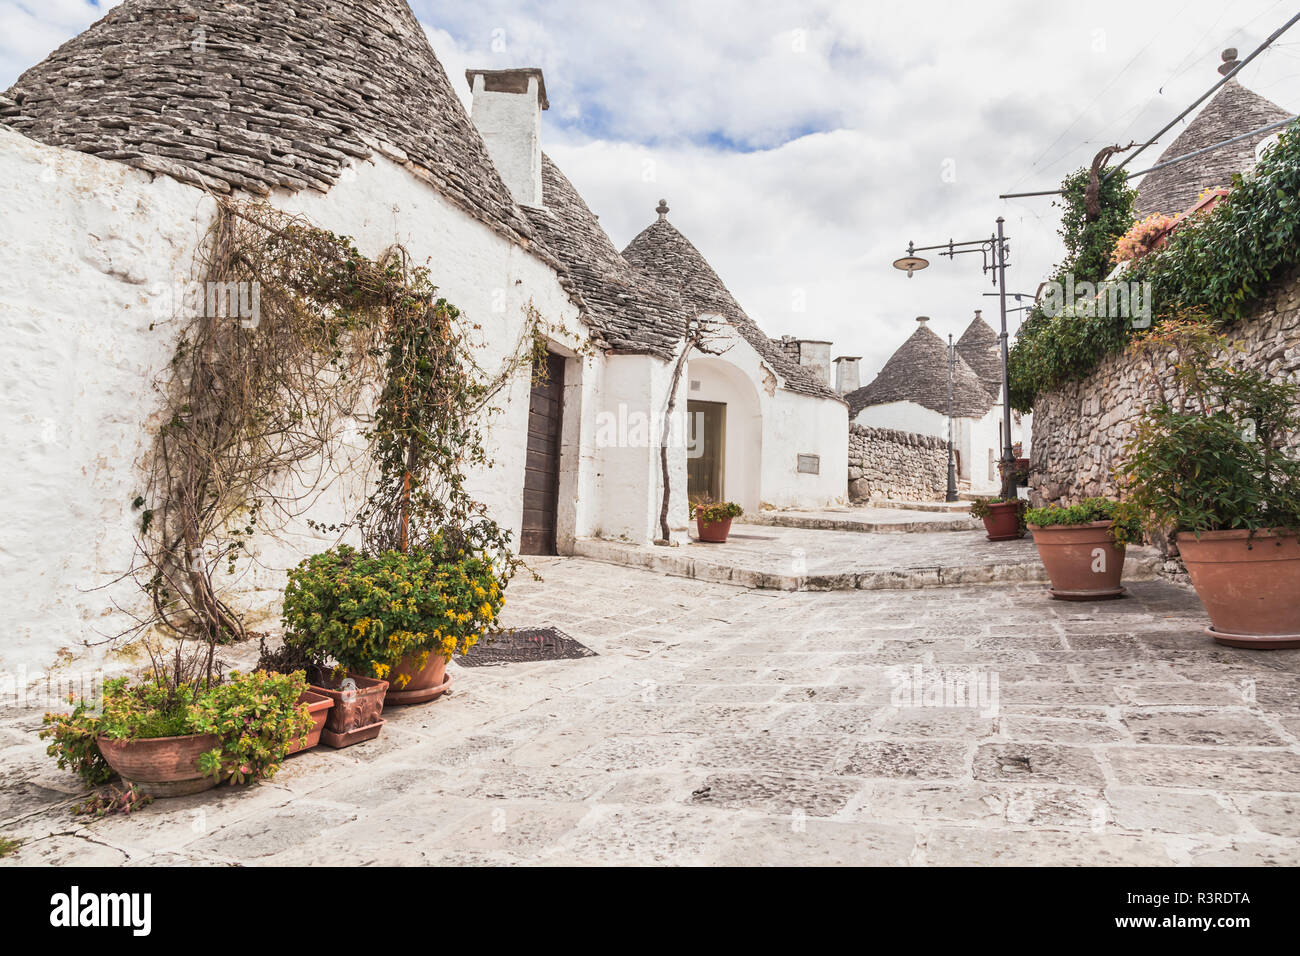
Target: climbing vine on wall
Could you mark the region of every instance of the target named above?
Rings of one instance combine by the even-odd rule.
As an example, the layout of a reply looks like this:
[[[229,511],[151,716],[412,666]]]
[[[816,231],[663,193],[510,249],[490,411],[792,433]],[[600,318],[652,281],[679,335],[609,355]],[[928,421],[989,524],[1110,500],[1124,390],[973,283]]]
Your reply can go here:
[[[484,373],[474,359],[473,325],[439,295],[427,268],[413,265],[403,248],[393,247],[376,260],[363,256],[351,241],[261,204],[221,203],[199,261],[202,283],[196,301],[178,313],[181,328],[174,356],[160,384],[166,414],[147,464],[147,488],[136,498],[141,562],[135,570],[151,600],[153,613],[138,623],[218,643],[247,637],[242,617],[223,594],[220,575],[233,572],[240,558],[255,557],[250,540],[304,514],[325,486],[359,457],[356,442],[362,440],[377,471],[370,494],[353,519],[320,530],[359,528],[367,550],[406,549],[441,535],[446,544],[499,554],[509,565],[509,536],[464,489],[467,470],[488,463],[481,429],[493,399],[529,362],[545,329],[530,305],[515,348],[495,374]],[[219,307],[228,292],[255,310]]]
[[[1218,205],[1180,224],[1162,247],[1140,258],[1120,278],[1125,283],[1151,283],[1150,311],[1153,325],[1194,312],[1206,315],[1220,330],[1248,316],[1273,283],[1300,261],[1300,132],[1293,124],[1247,176],[1234,175],[1229,193]],[[1072,310],[1053,317],[1036,308],[1028,315],[1010,355],[1011,400],[1014,407],[1028,412],[1037,395],[1089,375],[1106,356],[1120,352],[1140,329],[1123,315],[1101,315]],[[1072,211],[1080,204],[1075,195],[1077,174],[1066,180],[1062,232],[1073,258],[1068,258],[1053,278],[1060,278],[1069,269],[1093,282],[1102,276],[1084,275],[1111,226],[1098,231],[1095,240],[1070,241],[1081,220]],[[1103,208],[1113,217],[1132,217],[1131,196],[1127,201],[1115,186],[1109,198],[1103,188]],[[1126,221],[1111,240],[1111,249],[1132,223]],[[1106,185],[1121,180],[1115,175]]]

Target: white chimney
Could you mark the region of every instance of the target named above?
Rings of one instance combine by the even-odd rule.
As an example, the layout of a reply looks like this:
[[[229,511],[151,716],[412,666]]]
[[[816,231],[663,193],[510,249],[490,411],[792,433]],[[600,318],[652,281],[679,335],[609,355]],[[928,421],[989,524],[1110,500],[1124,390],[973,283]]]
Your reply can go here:
[[[543,206],[541,168],[541,111],[549,108],[542,71],[536,67],[502,70],[466,70],[466,76],[472,90],[471,117],[486,145],[493,162],[515,201],[522,205],[537,207]]]
[[[831,342],[819,340],[811,340],[797,339],[799,364],[805,368],[817,382],[830,388],[831,382]]]
[[[860,387],[860,356],[842,356],[834,359],[835,371],[835,389],[841,396],[856,390]]]

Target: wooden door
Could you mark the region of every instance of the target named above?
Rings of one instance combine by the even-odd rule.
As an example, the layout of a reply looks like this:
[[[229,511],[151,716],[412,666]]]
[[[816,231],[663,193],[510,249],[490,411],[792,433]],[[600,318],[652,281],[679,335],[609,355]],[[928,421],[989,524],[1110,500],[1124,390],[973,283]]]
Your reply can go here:
[[[548,352],[544,368],[536,371],[531,392],[527,440],[523,511],[520,554],[555,554],[560,468],[561,432],[565,359],[561,356]]]
[[[725,449],[725,425],[726,403],[698,401],[688,401],[689,437],[687,469],[688,499],[692,501],[704,499],[717,502],[723,501],[723,464]]]

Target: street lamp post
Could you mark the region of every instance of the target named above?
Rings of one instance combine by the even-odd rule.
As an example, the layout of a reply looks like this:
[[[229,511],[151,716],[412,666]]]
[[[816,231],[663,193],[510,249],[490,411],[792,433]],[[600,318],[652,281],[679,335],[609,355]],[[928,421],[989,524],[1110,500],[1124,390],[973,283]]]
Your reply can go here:
[[[1001,497],[1009,501],[1016,496],[1015,462],[1011,436],[1011,414],[1009,402],[1008,349],[1006,272],[1009,252],[1009,240],[1004,233],[1004,218],[996,219],[996,233],[987,239],[956,242],[919,247],[909,242],[906,256],[894,261],[895,268],[905,271],[910,279],[914,272],[928,267],[930,262],[916,253],[940,249],[939,255],[954,258],[959,254],[979,252],[983,258],[983,273],[993,272],[993,283],[998,289],[1001,322],[1000,341],[1003,415],[1001,472],[1002,476]]]
[[[953,419],[953,382],[955,358],[955,349],[951,332],[949,336],[948,373],[948,423],[947,448],[948,456],[947,485],[945,501],[954,502],[958,500],[953,437],[954,424]]]

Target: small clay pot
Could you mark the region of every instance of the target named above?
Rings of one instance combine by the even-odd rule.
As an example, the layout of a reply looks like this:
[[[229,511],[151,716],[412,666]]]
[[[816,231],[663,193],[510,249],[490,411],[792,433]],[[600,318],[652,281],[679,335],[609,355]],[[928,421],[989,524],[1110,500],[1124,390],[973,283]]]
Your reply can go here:
[[[1300,542],[1295,531],[1273,529],[1251,533],[1246,530],[1209,531],[1197,536],[1179,532],[1176,543],[1193,585],[1211,620],[1210,633],[1218,643],[1231,646],[1268,649],[1300,647]]]
[[[330,698],[334,704],[327,712],[326,728],[336,734],[346,734],[359,728],[371,726],[378,722],[383,709],[389,684],[385,680],[349,673],[342,679],[324,678],[322,683],[313,683],[309,689]]]
[[[221,747],[221,738],[215,734],[195,734],[181,736],[117,740],[101,734],[96,741],[106,762],[126,783],[135,787],[141,794],[154,797],[179,796],[201,792],[216,786],[218,778],[201,774],[196,761],[203,753]]]
[[[312,727],[307,735],[305,744],[301,744],[300,738],[296,738],[291,741],[287,755],[292,755],[314,748],[319,744],[322,730],[328,718],[328,713],[332,708],[334,703],[333,699],[325,694],[311,690],[306,690],[300,695],[298,703],[307,705],[313,721]]]
[[[422,703],[438,698],[450,687],[451,679],[446,673],[448,657],[430,652],[425,666],[421,669],[416,669],[422,653],[406,655],[391,671],[389,677],[389,688],[385,700],[385,706]],[[404,682],[403,677],[410,678]]]
[[[1001,502],[989,504],[990,514],[982,519],[986,529],[988,540],[993,541],[999,541],[1023,538],[1024,532],[1020,525],[1020,502]]]
[[[726,518],[720,521],[706,522],[701,518],[697,518],[697,533],[699,541],[714,543],[726,543],[733,518]]]
[[[1121,583],[1126,547],[1116,545],[1111,535],[1112,522],[1107,520],[1081,525],[1029,526],[1043,564],[1051,581],[1051,596],[1056,599],[1079,601],[1115,599],[1125,595]]]

